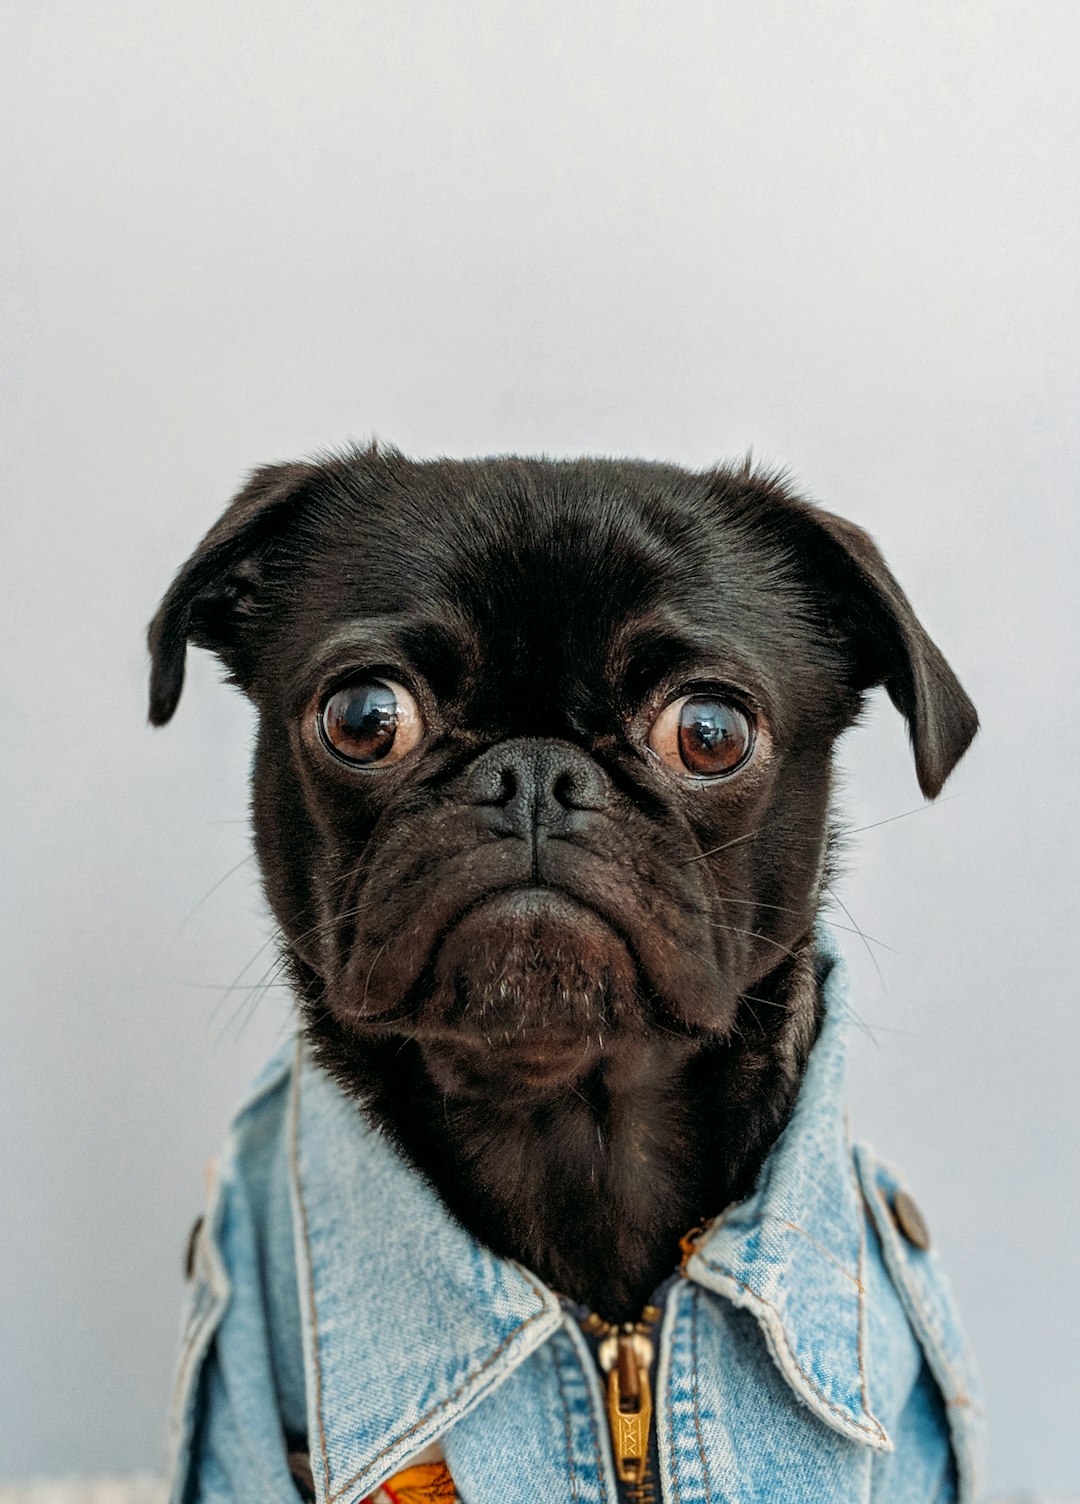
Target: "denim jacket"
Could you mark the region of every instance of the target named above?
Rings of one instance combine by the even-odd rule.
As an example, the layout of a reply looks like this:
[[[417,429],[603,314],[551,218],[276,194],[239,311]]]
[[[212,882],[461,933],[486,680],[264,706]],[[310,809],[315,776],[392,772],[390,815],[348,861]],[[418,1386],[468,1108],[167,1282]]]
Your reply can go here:
[[[688,1248],[683,1264],[657,1294],[651,1388],[657,1478],[637,1493],[616,1478],[602,1375],[586,1321],[526,1269],[488,1253],[450,1216],[435,1193],[295,1042],[270,1063],[235,1120],[196,1239],[172,1413],[172,1504],[195,1500],[298,1504],[286,1451],[308,1446],[318,1504],[357,1504],[433,1442],[439,1443],[462,1504],[613,1504],[652,1497],[680,1504],[973,1501],[977,1495],[981,1414],[972,1367],[935,1253],[897,1174],[866,1149],[849,1145],[842,1102],[846,1010],[844,969],[827,937],[822,941],[825,1017],[791,1121],[770,1153],[751,1197],[726,1209]]]

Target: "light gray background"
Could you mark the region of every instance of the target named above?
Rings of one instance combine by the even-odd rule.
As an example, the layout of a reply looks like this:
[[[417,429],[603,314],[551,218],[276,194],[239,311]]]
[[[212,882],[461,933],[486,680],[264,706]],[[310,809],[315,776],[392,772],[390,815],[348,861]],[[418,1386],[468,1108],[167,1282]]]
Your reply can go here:
[[[845,935],[867,1033],[856,1037],[850,1089],[856,1130],[906,1167],[951,1270],[986,1377],[995,1488],[1080,1486],[1076,931],[1078,414],[1077,5],[1021,3],[414,3],[20,2],[6,7],[4,244],[3,785],[0,1328],[0,1475],[156,1466],[180,1294],[180,1251],[230,1105],[289,1020],[285,994],[252,991],[272,959],[256,878],[244,855],[249,713],[198,654],[175,725],[159,734],[145,728],[143,627],[172,572],[252,465],[375,434],[420,455],[518,451],[633,453],[699,465],[746,451],[789,465],[815,496],[871,528],[980,707],[985,731],[938,805],[857,836],[840,896],[859,924],[893,951]],[[920,807],[899,720],[880,704],[844,748],[845,804],[855,827]]]

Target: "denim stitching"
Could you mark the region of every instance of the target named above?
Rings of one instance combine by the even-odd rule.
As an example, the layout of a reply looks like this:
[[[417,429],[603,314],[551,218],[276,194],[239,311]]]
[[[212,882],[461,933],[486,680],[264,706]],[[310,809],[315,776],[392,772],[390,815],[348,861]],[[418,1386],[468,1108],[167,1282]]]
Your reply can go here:
[[[774,1221],[789,1230],[799,1234],[827,1258],[856,1288],[861,1289],[860,1279],[849,1270],[837,1256],[815,1237],[800,1225],[780,1217],[777,1213],[761,1212],[760,1221]],[[699,1249],[698,1254],[707,1265],[711,1262],[706,1253]],[[713,1227],[718,1227],[722,1218]]]
[[[219,1280],[214,1261],[204,1248],[204,1241],[209,1235],[208,1223],[205,1219],[195,1241],[191,1296],[173,1379],[167,1422],[167,1445],[173,1466],[179,1463],[184,1428],[197,1369],[204,1361],[224,1312],[223,1302],[229,1295],[229,1279]],[[212,1209],[217,1183],[211,1183],[207,1210]]]
[[[306,1257],[306,1277],[309,1317],[312,1333],[313,1355],[315,1374],[315,1404],[324,1477],[325,1495],[330,1499],[330,1475],[328,1453],[323,1415],[322,1375],[317,1310],[313,1283],[311,1250],[308,1219],[299,1170],[300,1089],[302,1069],[301,1043],[298,1037],[293,1092],[293,1118],[290,1151],[291,1166],[299,1205]]]
[[[205,1317],[206,1303],[204,1296],[207,1287],[200,1281],[191,1295],[189,1307],[181,1336],[180,1350],[177,1361],[170,1407],[170,1428],[178,1421],[186,1398],[188,1374],[194,1348],[196,1347],[199,1330]]]
[[[827,1407],[846,1418],[860,1430],[883,1437],[885,1433],[873,1415],[869,1402],[864,1361],[863,1339],[865,1283],[865,1225],[860,1218],[859,1276],[853,1276],[833,1254],[802,1228],[796,1224],[777,1218],[785,1226],[801,1234],[829,1258],[855,1286],[858,1293],[858,1316],[857,1351],[863,1407],[873,1423],[870,1427],[858,1421],[852,1421],[843,1409],[828,1399],[800,1364],[788,1338],[779,1310],[773,1304],[736,1276],[734,1272],[702,1252],[698,1255],[707,1266],[730,1277],[746,1291],[774,1311],[780,1323],[780,1332],[785,1346],[796,1368],[811,1389]],[[861,1190],[856,1175],[853,1156],[848,1153],[857,1196]]]
[[[682,1498],[679,1477],[680,1471],[679,1458],[675,1443],[673,1418],[675,1406],[674,1386],[675,1382],[675,1363],[669,1363],[668,1382],[667,1425],[672,1476],[676,1504],[682,1504]],[[675,1341],[673,1328],[672,1344]]]
[[[815,1382],[808,1375],[798,1360],[789,1340],[780,1311],[775,1305],[734,1274],[732,1270],[717,1262],[702,1259],[715,1271],[727,1277],[757,1301],[772,1311],[777,1319],[779,1335],[795,1368],[809,1388],[827,1408],[840,1416],[856,1429],[885,1441],[888,1437],[878,1421],[870,1414],[870,1425],[854,1419],[845,1409],[829,1399]]]
[[[982,1409],[973,1403],[948,1355],[948,1341],[937,1321],[932,1298],[926,1293],[925,1282],[902,1253],[895,1256],[898,1264],[907,1274],[914,1293],[908,1287],[908,1281],[902,1281],[904,1289],[917,1308],[919,1316],[928,1330],[932,1345],[956,1392],[953,1396],[944,1396],[946,1404],[970,1408],[974,1413],[983,1414]],[[877,1173],[880,1163],[864,1145],[863,1154],[872,1161],[867,1172],[875,1195],[881,1203],[884,1214],[880,1221],[871,1209],[869,1199],[864,1189],[863,1199],[868,1213],[872,1216],[883,1246],[887,1244],[902,1248],[901,1240],[897,1235],[893,1216],[885,1190],[878,1180]]]
[[[316,1406],[328,1504],[332,1504],[373,1469],[380,1460],[438,1413],[453,1404],[470,1384],[499,1358],[513,1340],[540,1316],[544,1314],[542,1293],[526,1270],[519,1265],[515,1265],[541,1303],[541,1308],[513,1328],[488,1358],[473,1371],[451,1395],[423,1415],[420,1419],[391,1441],[366,1465],[330,1493],[329,1465],[322,1406],[322,1379],[317,1312],[311,1268],[311,1252],[308,1220],[299,1170],[298,1149],[300,1114],[300,1045],[298,1040],[291,1157],[307,1256],[307,1290],[313,1342],[313,1354],[316,1377]]]
[[[595,1461],[601,1497],[605,1504],[609,1497],[607,1479],[599,1431],[593,1406],[590,1402],[588,1408],[590,1432],[593,1440]]]
[[[712,1496],[709,1477],[709,1469],[703,1442],[699,1401],[698,1332],[699,1309],[701,1292],[694,1289],[691,1293],[691,1353],[692,1387],[694,1420],[697,1443],[701,1461],[705,1493],[705,1504],[712,1504]]]
[[[944,1350],[947,1345],[943,1330],[939,1327],[929,1299],[915,1271],[911,1269],[906,1259],[901,1256],[897,1261],[908,1273],[915,1293],[909,1292],[918,1309],[919,1314],[928,1331],[937,1355],[946,1371],[959,1397],[964,1395],[964,1390]],[[900,1240],[895,1234],[891,1209],[884,1190],[875,1180],[873,1189],[881,1202],[885,1214],[881,1222],[890,1229],[882,1241],[890,1241],[901,1247]]]
[[[899,1262],[908,1272],[915,1293],[910,1296],[917,1306],[919,1315],[926,1328],[930,1342],[954,1389],[954,1394],[946,1397],[946,1403],[978,1410],[972,1403],[961,1380],[947,1354],[947,1343],[944,1333],[938,1324],[932,1306],[915,1271],[911,1270],[904,1258],[900,1257]],[[874,1189],[883,1206],[885,1217],[891,1228],[891,1212],[883,1188],[875,1180]]]
[[[823,1254],[862,1293],[863,1288],[861,1277],[853,1274],[846,1267],[840,1259],[815,1237],[798,1224],[782,1219],[771,1213],[764,1213],[763,1220],[779,1220],[781,1225],[801,1235]]]
[[[864,1204],[877,1229],[888,1272],[919,1346],[925,1350],[924,1361],[936,1358],[956,1392],[948,1395],[931,1362],[930,1371],[947,1410],[951,1407],[965,1409],[973,1415],[983,1416],[983,1410],[970,1399],[947,1354],[947,1342],[933,1315],[923,1282],[905,1257],[884,1187],[879,1182],[877,1173],[879,1166],[864,1145],[863,1154],[868,1161],[864,1174]],[[961,1427],[959,1436],[950,1423],[950,1449],[959,1475],[966,1471],[977,1477],[979,1469],[978,1450],[971,1437]],[[875,1205],[871,1206],[871,1197],[865,1186],[866,1179],[873,1189]],[[894,1260],[899,1272],[894,1274],[892,1266]]]
[[[593,1442],[596,1472],[602,1504],[608,1504],[610,1496],[608,1486],[607,1475],[595,1410],[586,1382],[587,1406],[590,1432]],[[583,1339],[579,1338],[577,1342],[571,1337],[576,1349],[582,1345]],[[575,1351],[576,1361],[581,1362],[580,1352]],[[589,1360],[590,1366],[592,1361],[590,1355]]]
[[[385,1446],[372,1460],[344,1483],[329,1497],[328,1504],[332,1504],[353,1485],[374,1469],[376,1463],[396,1446],[441,1411],[452,1405],[477,1377],[493,1364],[517,1335],[541,1315],[545,1313],[541,1310],[534,1313],[514,1328],[485,1361],[476,1368],[449,1397],[424,1414],[419,1420]],[[539,1297],[539,1291],[533,1286],[534,1291]]]
[[[556,1342],[551,1345],[552,1360],[563,1410],[564,1434],[568,1467],[570,1475],[572,1498],[576,1501],[580,1499],[577,1481],[577,1471],[573,1455],[572,1438],[572,1420],[570,1406],[561,1369]]]
[[[858,1216],[859,1227],[858,1276],[857,1350],[863,1406],[867,1414],[873,1414],[870,1404],[864,1352],[865,1334],[865,1272],[867,1245],[866,1230],[866,1218],[865,1214]],[[853,1184],[857,1215],[861,1201],[861,1187],[845,1123],[845,1136],[847,1143],[849,1167]]]
[[[194,1300],[187,1327],[186,1339],[183,1343],[177,1366],[169,1412],[169,1442],[179,1453],[179,1440],[188,1406],[194,1371],[203,1354],[203,1339],[207,1332],[209,1318],[213,1311],[214,1301],[211,1286],[207,1283],[202,1285]],[[203,1290],[211,1296],[209,1301],[203,1298]]]
[[[589,1421],[593,1442],[597,1474],[602,1500],[606,1502],[609,1497],[607,1479],[599,1432],[591,1404],[589,1408]]]

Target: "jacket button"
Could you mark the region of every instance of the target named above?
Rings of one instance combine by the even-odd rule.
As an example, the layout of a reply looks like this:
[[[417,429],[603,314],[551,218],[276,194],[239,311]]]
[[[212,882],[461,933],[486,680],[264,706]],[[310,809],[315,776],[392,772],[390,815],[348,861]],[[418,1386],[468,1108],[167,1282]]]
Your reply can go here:
[[[203,1216],[200,1215],[195,1221],[192,1227],[187,1240],[184,1259],[184,1274],[186,1280],[191,1280],[194,1271],[197,1240],[203,1225]]]
[[[898,1190],[892,1198],[891,1208],[894,1219],[900,1231],[910,1244],[923,1251],[929,1250],[931,1243],[930,1233],[924,1217],[913,1197],[905,1190]]]

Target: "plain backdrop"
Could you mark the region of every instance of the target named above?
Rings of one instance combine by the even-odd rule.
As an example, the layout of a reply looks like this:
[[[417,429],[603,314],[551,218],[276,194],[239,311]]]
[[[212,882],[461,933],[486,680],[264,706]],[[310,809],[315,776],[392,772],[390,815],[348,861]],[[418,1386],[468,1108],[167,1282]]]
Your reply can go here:
[[[1077,1108],[1078,522],[1078,8],[1062,2],[747,3],[488,3],[16,0],[5,8],[3,100],[3,629],[0,1136],[0,1477],[158,1467],[187,1232],[231,1104],[291,1019],[272,949],[245,826],[250,713],[199,653],[174,725],[146,729],[143,629],[172,573],[253,465],[376,435],[420,456],[500,451],[635,454],[700,465],[746,453],[787,465],[809,493],[870,528],[979,706],[984,731],[937,806],[922,808],[899,719],[881,702],[843,746],[844,807],[855,828],[836,917],[875,938],[844,934],[863,1028],[853,1036],[850,1093],[855,1130],[905,1167],[946,1261],[985,1375],[993,1488],[1080,1488],[1080,1139]]]

